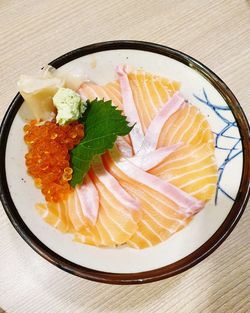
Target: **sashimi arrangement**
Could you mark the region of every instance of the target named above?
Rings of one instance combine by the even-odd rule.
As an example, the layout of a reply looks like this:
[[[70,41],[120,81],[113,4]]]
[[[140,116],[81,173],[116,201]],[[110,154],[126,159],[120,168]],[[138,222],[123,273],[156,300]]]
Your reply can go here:
[[[41,189],[46,201],[36,205],[38,212],[47,223],[64,233],[71,233],[75,241],[85,244],[101,247],[117,247],[125,244],[133,248],[142,249],[158,244],[186,226],[214,195],[217,181],[217,169],[214,152],[214,137],[209,124],[205,117],[197,107],[188,102],[180,92],[180,83],[140,70],[131,69],[126,65],[119,65],[116,69],[116,80],[103,85],[99,85],[91,81],[76,80],[69,76],[60,76],[57,70],[49,67],[40,78],[22,76],[18,84],[21,94],[35,117],[24,126],[24,139],[29,149],[25,158],[28,173],[33,177],[36,186]]]

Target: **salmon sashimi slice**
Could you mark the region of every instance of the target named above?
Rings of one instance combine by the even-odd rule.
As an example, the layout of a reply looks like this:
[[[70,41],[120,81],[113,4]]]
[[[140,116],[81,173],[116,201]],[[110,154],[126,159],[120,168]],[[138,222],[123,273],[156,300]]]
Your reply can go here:
[[[164,126],[170,117],[181,108],[183,103],[184,103],[184,99],[179,92],[176,92],[172,98],[164,105],[163,106],[151,122],[149,126],[146,131],[142,146],[141,147],[138,152],[138,155],[142,155],[148,152],[153,151],[156,149],[160,135]]]
[[[63,201],[58,203],[50,202],[43,204],[40,203],[36,204],[36,208],[38,212],[44,220],[45,222],[59,230],[64,233],[66,233],[72,231],[73,227],[70,220],[68,213],[67,206],[65,205],[65,201]]]
[[[92,164],[92,168],[94,172],[94,175],[98,177],[98,179],[107,189],[108,190],[112,192],[114,196],[127,210],[132,212],[135,211],[135,212],[139,211],[139,202],[126,192],[115,178],[107,171],[106,170],[103,165],[102,161],[103,160],[99,157],[94,160]]]
[[[212,132],[209,124],[204,115],[200,112],[198,108],[186,102],[185,102],[180,109],[171,116],[169,118],[164,125],[160,134],[158,143],[158,147],[169,146],[181,142],[195,145],[199,145],[203,143],[207,143],[212,150],[214,150],[214,136]]]
[[[116,144],[116,145],[122,156],[127,157],[129,158],[133,156],[133,150],[131,144],[127,141],[126,141],[124,137],[122,137],[118,136],[118,137],[115,144]]]
[[[99,246],[101,240],[99,235],[91,221],[85,216],[84,216],[80,200],[76,191],[72,191],[69,195],[65,204],[69,213],[69,217],[73,227],[72,233],[74,234],[74,240],[76,241],[80,241],[79,238],[85,238],[85,243],[92,245]]]
[[[82,207],[78,196],[77,192],[73,191],[68,196],[66,201],[65,202],[65,206],[66,204],[69,215],[70,220],[76,232],[77,231],[83,231],[87,230],[87,229],[86,225],[90,224],[89,220],[88,219],[83,213]]]
[[[77,91],[81,97],[84,101],[89,100],[91,101],[97,98],[100,99],[104,99],[105,101],[112,100],[113,105],[114,105],[120,108],[118,109],[123,109],[120,87],[120,86],[117,80],[109,83],[104,86],[101,86],[96,84],[92,82],[86,82],[82,83],[80,87]]]
[[[99,197],[98,192],[95,186],[91,180],[87,174],[81,186],[77,185],[75,189],[76,192],[80,201],[82,212],[84,216],[88,218],[91,222],[93,224],[95,224],[97,220],[98,215],[99,201]]]
[[[74,233],[73,241],[83,244],[85,244],[93,246],[97,246],[100,245],[96,243],[91,236],[87,236],[80,233],[76,233],[78,232]]]
[[[159,197],[154,195],[147,191],[139,189],[134,189],[132,185],[124,182],[123,186],[129,190],[131,194],[140,198],[142,211],[142,216],[138,224],[138,229],[136,233],[132,236],[128,242],[128,245],[135,248],[144,248],[155,245],[163,241],[164,241],[176,232],[180,230],[186,226],[192,218],[188,218],[184,215],[173,216],[173,208],[178,211],[178,208],[175,203],[174,203],[168,199]]]
[[[128,242],[131,247],[142,248],[154,245],[166,239],[171,235],[186,225],[191,218],[188,218],[189,214],[185,213],[176,202],[180,202],[180,198],[175,202],[157,189],[157,183],[154,188],[148,186],[143,176],[144,182],[143,182],[137,177],[139,176],[138,172],[135,173],[136,177],[130,177],[133,176],[130,172],[122,170],[118,163],[120,161],[114,161],[107,152],[103,157],[105,167],[120,183],[130,194],[139,200],[142,215],[138,222],[138,229]],[[128,168],[130,164],[126,164]],[[198,201],[201,206],[203,204]],[[193,201],[197,204],[196,200]]]
[[[130,136],[134,152],[134,154],[138,152],[142,144],[144,137],[140,118],[137,111],[129,81],[127,74],[126,67],[118,66],[116,70],[118,75],[118,79],[119,79],[122,98],[123,108],[124,112],[127,117],[129,122],[134,126],[130,133]]]
[[[105,85],[104,84],[104,88],[106,92],[109,97],[109,99],[111,99],[115,105],[119,107],[122,111],[123,109],[122,98],[121,96],[120,85],[118,81],[112,81],[114,82],[110,82]]]
[[[128,77],[130,85],[133,95],[134,99],[144,132],[145,132],[152,120],[155,116],[162,105],[168,101],[174,94],[174,93],[180,89],[180,84],[177,82],[168,80],[168,79],[148,73],[141,70],[129,72]]]
[[[134,208],[130,209],[124,206],[122,202],[118,200],[118,197],[124,197],[124,193],[128,194],[121,186],[120,189],[122,189],[122,195],[120,195],[120,191],[114,192],[108,189],[106,184],[103,183],[99,178],[94,172],[91,172],[91,177],[97,188],[100,195],[100,203],[99,214],[97,222],[95,226],[96,231],[100,237],[100,241],[99,245],[104,246],[113,246],[120,245],[127,242],[131,236],[135,233],[138,227],[137,223],[140,215],[137,209]],[[129,199],[133,197],[129,195]]]
[[[147,171],[155,167],[165,160],[168,156],[179,148],[182,144],[183,143],[177,143],[179,144],[171,145],[173,146],[159,148],[153,151],[146,153],[147,154],[138,155],[139,153],[131,157],[129,157],[129,161],[131,162],[138,167],[146,171]],[[118,146],[119,152],[120,150]]]
[[[189,144],[183,145],[169,155],[164,161],[154,168],[149,171],[150,173],[159,177],[167,181],[202,201],[207,201],[211,199],[215,192],[216,188],[218,170],[215,159],[214,152],[208,144],[204,143],[199,145],[191,145]]]

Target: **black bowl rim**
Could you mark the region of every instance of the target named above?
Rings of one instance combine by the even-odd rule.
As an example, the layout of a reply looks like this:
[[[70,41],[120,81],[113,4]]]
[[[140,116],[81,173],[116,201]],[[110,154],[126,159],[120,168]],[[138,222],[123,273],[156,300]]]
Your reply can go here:
[[[6,146],[10,129],[13,121],[23,101],[23,99],[19,93],[15,97],[11,103],[3,119],[0,130],[0,164],[2,164],[0,171],[0,198],[7,215],[16,230],[23,239],[39,254],[57,267],[77,276],[94,281],[111,284],[138,284],[156,281],[170,277],[180,273],[192,267],[203,260],[215,250],[228,236],[234,228],[242,215],[248,201],[250,188],[250,164],[248,160],[250,153],[250,131],[247,119],[238,101],[234,95],[224,82],[214,73],[204,65],[195,59],[184,53],[169,47],[149,42],[129,40],[121,40],[117,41],[112,41],[96,43],[76,49],[63,55],[48,64],[57,68],[73,60],[83,56],[97,52],[109,50],[126,49],[138,50],[151,52],[169,57],[181,62],[197,71],[211,83],[219,92],[228,104],[237,122],[242,140],[243,148],[243,173],[238,193],[235,201],[229,213],[224,221],[217,231],[201,246],[189,255],[178,261],[169,265],[153,270],[135,273],[112,273],[99,271],[87,268],[74,263],[60,256],[43,244],[30,230],[24,222],[18,212],[11,197],[6,178],[5,163],[5,158]]]

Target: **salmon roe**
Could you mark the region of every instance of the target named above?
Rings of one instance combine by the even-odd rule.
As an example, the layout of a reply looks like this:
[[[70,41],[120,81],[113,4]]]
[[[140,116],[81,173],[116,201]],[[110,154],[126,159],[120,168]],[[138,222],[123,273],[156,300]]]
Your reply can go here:
[[[70,165],[70,158],[69,151],[80,142],[84,135],[83,125],[77,122],[62,126],[57,125],[54,121],[38,122],[35,119],[24,126],[24,130],[25,134],[24,139],[29,148],[28,152],[25,156],[28,173],[32,176],[37,187],[40,188],[47,201],[57,202],[61,200],[65,199],[71,188],[69,182],[71,180],[73,171]]]

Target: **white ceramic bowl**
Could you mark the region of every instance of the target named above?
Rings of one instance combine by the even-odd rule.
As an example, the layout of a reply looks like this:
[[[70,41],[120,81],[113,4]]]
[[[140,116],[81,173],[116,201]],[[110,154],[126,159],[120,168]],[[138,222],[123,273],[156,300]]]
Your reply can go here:
[[[35,188],[32,178],[27,175],[24,156],[27,148],[23,140],[23,127],[25,123],[20,114],[23,100],[19,93],[11,104],[4,118],[1,128],[0,140],[1,154],[0,158],[1,166],[0,174],[1,200],[8,216],[16,229],[32,248],[48,260],[64,270],[89,279],[110,283],[137,283],[153,281],[174,275],[194,265],[211,253],[229,234],[241,216],[247,201],[249,193],[249,163],[246,158],[250,151],[249,138],[249,126],[240,105],[230,90],[216,75],[203,65],[189,56],[173,49],[150,43],[130,41],[117,41],[95,44],[72,51],[50,63],[56,68],[60,67],[82,75],[83,74],[93,81],[102,84],[115,79],[115,66],[119,64],[129,64],[137,68],[141,67],[146,71],[173,79],[181,82],[181,92],[191,103],[198,107],[207,118],[215,134],[216,142],[216,157],[219,170],[219,178],[215,199],[209,202],[201,212],[196,215],[188,226],[160,244],[150,248],[138,250],[127,247],[115,248],[101,248],[80,244],[72,241],[71,235],[62,234],[45,223],[37,213],[35,209],[35,203],[44,200],[39,190]]]

